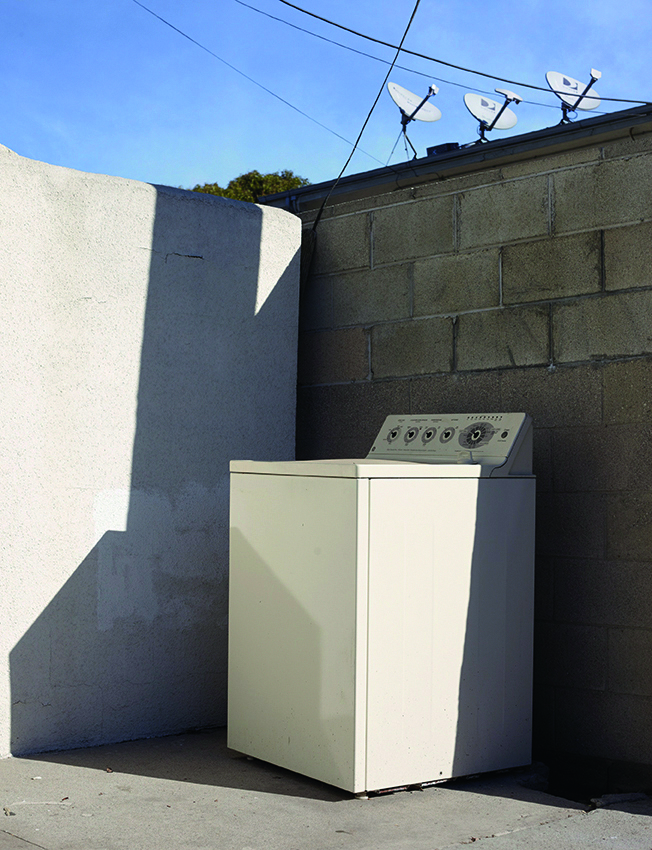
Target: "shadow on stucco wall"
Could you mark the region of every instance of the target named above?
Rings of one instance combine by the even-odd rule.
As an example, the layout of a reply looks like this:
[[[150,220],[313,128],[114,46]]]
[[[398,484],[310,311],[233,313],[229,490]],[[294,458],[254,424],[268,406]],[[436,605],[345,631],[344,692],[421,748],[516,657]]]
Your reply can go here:
[[[65,582],[11,651],[11,750],[16,754],[75,747],[163,734],[226,723],[226,682],[228,551],[228,466],[230,458],[285,459],[293,456],[298,254],[278,256],[263,230],[263,212],[259,207],[158,187],[140,359],[129,481],[117,487],[111,471],[111,448],[88,457],[80,484],[93,490],[97,542],[79,564],[70,564]],[[114,375],[127,367],[110,338],[99,341],[96,355]],[[280,272],[271,284],[260,264],[264,246]],[[94,393],[110,392],[109,386],[96,386]]]

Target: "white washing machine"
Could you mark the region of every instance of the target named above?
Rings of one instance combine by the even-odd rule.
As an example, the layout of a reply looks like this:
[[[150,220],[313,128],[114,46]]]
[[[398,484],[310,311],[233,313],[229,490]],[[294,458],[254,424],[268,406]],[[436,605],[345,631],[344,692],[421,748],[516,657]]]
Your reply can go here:
[[[535,482],[532,472],[532,423],[523,413],[389,416],[365,459],[282,462],[232,461],[231,466],[231,540],[229,632],[228,747],[358,794],[528,764],[531,759],[531,717]]]

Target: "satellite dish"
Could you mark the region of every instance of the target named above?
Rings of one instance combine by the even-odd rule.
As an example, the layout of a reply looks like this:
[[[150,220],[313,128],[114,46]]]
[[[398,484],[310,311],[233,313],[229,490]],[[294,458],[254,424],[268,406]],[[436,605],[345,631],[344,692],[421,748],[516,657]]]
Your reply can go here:
[[[513,111],[508,108],[502,109],[504,105],[478,94],[471,93],[467,93],[464,97],[465,104],[471,113],[476,118],[482,123],[486,125],[484,130],[491,129],[510,129],[517,124],[517,116]]]
[[[426,102],[431,95],[438,93],[438,89],[432,85],[426,98],[421,98],[395,83],[388,82],[388,90],[390,95],[403,114],[409,116],[409,120],[419,120],[429,122],[433,122],[439,120],[442,116],[441,111],[433,104]]]
[[[509,130],[516,125],[518,119],[516,115],[507,105],[512,102],[519,103],[523,98],[506,89],[494,89],[498,93],[504,95],[505,99],[502,104],[485,96],[474,93],[468,93],[464,95],[464,103],[473,116],[479,120],[480,124],[479,128],[480,136],[479,142],[486,141],[485,132],[495,129]]]
[[[597,80],[601,78],[601,72],[595,69],[591,69],[591,81],[586,85],[573,78],[558,72],[550,71],[546,74],[546,79],[551,89],[562,101],[563,118],[561,123],[569,123],[568,113],[578,110],[591,110],[597,108],[601,102],[597,92],[593,91],[591,95],[586,95]]]
[[[411,120],[417,120],[432,122],[439,120],[442,116],[441,112],[434,104],[428,103],[429,98],[437,94],[439,89],[434,84],[430,86],[426,96],[421,98],[396,83],[389,82],[387,85],[389,93],[395,103],[400,108],[402,132],[406,141],[413,150],[415,160],[417,156],[417,152],[407,135],[406,129]]]

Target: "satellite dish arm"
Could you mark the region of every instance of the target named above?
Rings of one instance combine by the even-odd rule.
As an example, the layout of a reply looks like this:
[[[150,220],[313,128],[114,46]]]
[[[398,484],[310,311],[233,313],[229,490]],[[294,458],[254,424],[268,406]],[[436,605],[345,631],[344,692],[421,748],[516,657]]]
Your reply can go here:
[[[496,89],[497,92],[504,94],[505,100],[501,108],[490,125],[485,124],[485,129],[488,131],[492,130],[500,118],[503,113],[511,102],[521,103],[521,99],[519,96],[505,89]]]
[[[404,117],[404,123],[406,124],[413,120],[419,111],[422,107],[429,99],[433,95],[437,94],[438,90],[436,86],[432,85],[429,89],[428,93],[409,116],[401,109],[401,111]]]
[[[501,108],[496,115],[494,119],[490,125],[487,125],[486,122],[481,122],[485,124],[485,128],[488,132],[493,129],[500,117],[508,106],[509,100],[505,100]]]
[[[417,151],[407,135],[407,125],[411,122],[422,107],[432,95],[436,94],[438,90],[436,86],[431,86],[427,94],[409,116],[401,106],[400,108],[401,116],[402,132],[406,141],[410,146],[414,155],[413,159],[417,159]]]
[[[601,77],[601,73],[592,69],[591,72],[591,79],[587,86],[574,104],[570,108],[569,106],[569,111],[575,111],[587,93],[595,82]]]

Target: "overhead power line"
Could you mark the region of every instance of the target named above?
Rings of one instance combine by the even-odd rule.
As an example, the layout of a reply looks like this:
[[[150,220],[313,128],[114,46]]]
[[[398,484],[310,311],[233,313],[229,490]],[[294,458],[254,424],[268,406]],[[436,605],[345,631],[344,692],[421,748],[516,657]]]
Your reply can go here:
[[[378,62],[388,65],[392,64],[390,61],[329,38],[279,17],[241,0],[233,0],[238,4],[273,20],[325,42]],[[491,96],[493,92],[449,80],[397,64],[394,64],[395,68],[423,77],[431,81],[434,80],[441,83]],[[550,108],[557,110],[559,105],[524,100],[524,103]]]
[[[345,26],[301,7],[287,0],[278,0],[283,4],[300,12],[335,27],[359,37],[404,53],[458,70],[469,73],[489,79],[507,83],[523,88],[528,88],[549,93],[551,89],[544,87],[513,80],[468,68],[398,46]],[[649,101],[618,98],[603,98],[602,100],[615,102],[644,104],[649,105]]]
[[[348,144],[354,146],[355,149],[354,143],[311,116],[242,71],[221,57],[192,37],[168,21],[146,6],[138,0],[133,0],[133,2],[166,25],[222,63],[243,77],[309,120],[321,127]],[[376,157],[360,148],[359,150],[364,153],[375,161],[383,165],[385,164]]]
[[[338,184],[352,158],[354,153],[375,108],[384,90],[386,84],[400,53],[404,41],[408,33],[417,11],[420,4],[421,0],[417,0],[399,45],[396,49],[396,53],[394,58],[380,88],[372,106],[367,115],[351,152],[339,174],[322,203],[311,229],[314,239],[314,234],[328,200]]]

